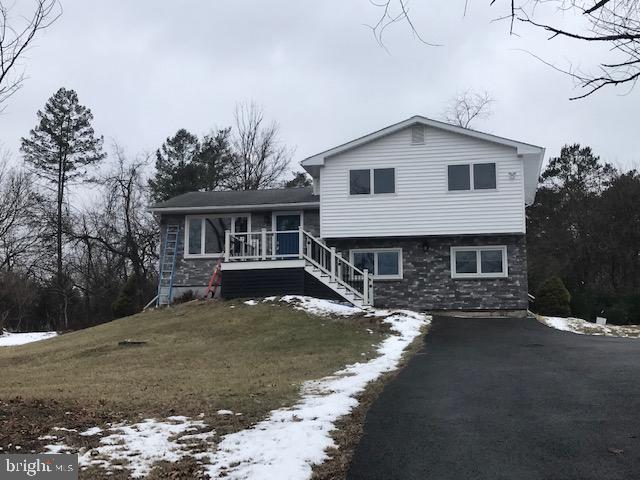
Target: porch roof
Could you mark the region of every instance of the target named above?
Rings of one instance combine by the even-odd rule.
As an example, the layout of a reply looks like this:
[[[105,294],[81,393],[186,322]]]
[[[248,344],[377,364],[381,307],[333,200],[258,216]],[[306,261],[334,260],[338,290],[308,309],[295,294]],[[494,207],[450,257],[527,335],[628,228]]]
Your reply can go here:
[[[151,207],[151,211],[158,212],[198,211],[207,210],[237,210],[296,207],[309,207],[313,208],[319,206],[319,196],[313,194],[312,187],[301,187],[299,188],[289,188],[254,190],[198,192],[189,192],[156,204]]]

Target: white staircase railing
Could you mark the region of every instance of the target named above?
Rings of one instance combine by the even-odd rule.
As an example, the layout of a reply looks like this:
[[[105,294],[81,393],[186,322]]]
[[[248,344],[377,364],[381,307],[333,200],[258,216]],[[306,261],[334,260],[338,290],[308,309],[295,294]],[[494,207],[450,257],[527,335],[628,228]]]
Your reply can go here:
[[[342,295],[341,289],[347,292],[353,297],[364,305],[373,305],[373,280],[368,271],[359,269],[345,258],[333,247],[329,247],[301,227],[296,231],[266,231],[234,233],[226,230],[224,256],[225,262],[236,261],[275,260],[299,258],[304,259],[307,265],[320,271],[330,288]]]

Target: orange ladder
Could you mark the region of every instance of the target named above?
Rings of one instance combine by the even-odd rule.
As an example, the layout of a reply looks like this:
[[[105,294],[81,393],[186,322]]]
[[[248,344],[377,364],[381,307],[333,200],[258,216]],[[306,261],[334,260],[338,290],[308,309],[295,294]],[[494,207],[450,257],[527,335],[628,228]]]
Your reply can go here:
[[[222,258],[219,258],[215,266],[214,270],[212,274],[204,297],[206,300],[211,294],[211,298],[214,298],[217,290],[219,288],[221,281],[221,268]]]

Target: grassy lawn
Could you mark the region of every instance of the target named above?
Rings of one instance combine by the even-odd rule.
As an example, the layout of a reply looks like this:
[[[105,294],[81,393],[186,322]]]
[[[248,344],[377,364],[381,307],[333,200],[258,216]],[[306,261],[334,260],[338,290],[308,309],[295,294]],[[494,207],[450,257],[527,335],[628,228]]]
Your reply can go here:
[[[376,319],[362,317],[348,318],[316,317],[283,304],[264,302],[253,307],[237,302],[195,302],[164,310],[147,312],[41,342],[15,347],[0,348],[0,445],[5,452],[14,450],[10,445],[21,444],[24,453],[41,446],[36,437],[48,433],[52,427],[81,428],[115,421],[174,415],[196,416],[204,412],[204,420],[215,426],[218,433],[243,428],[264,417],[270,410],[295,403],[303,381],[324,377],[350,363],[375,357],[375,346],[384,337],[384,329]],[[221,408],[243,413],[242,417],[221,417],[215,413]],[[127,339],[148,342],[141,346],[120,346],[119,342]]]

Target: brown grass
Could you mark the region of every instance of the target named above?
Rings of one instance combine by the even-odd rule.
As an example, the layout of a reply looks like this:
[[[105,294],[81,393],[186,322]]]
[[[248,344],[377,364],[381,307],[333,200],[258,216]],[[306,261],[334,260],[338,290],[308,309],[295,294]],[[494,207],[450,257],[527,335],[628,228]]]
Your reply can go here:
[[[321,378],[353,362],[375,357],[375,347],[385,335],[385,328],[378,319],[367,317],[346,318],[316,317],[282,304],[264,303],[254,306],[236,302],[193,302],[168,309],[140,314],[29,345],[0,348],[0,446],[6,452],[15,451],[15,445],[21,445],[22,452],[37,451],[47,442],[38,441],[37,437],[49,433],[53,427],[84,428],[94,425],[103,426],[109,422],[175,415],[195,416],[204,412],[204,420],[214,427],[219,435],[244,428],[265,417],[270,410],[293,404],[298,398],[301,384],[307,380]],[[215,414],[219,408],[242,412],[242,416],[221,417]],[[127,339],[146,341],[142,346],[120,346],[119,342]],[[186,460],[176,467],[191,472],[193,465]],[[77,435],[70,434],[68,440],[74,445]]]

